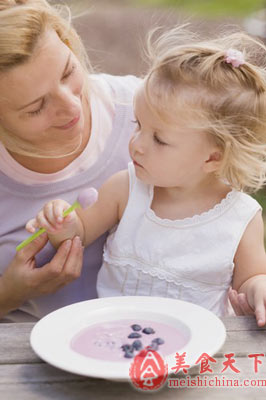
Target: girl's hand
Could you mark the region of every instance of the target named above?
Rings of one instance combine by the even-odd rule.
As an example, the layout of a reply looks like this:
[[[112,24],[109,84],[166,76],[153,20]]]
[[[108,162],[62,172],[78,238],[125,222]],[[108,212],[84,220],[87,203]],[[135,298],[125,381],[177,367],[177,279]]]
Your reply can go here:
[[[249,306],[253,311],[255,315],[257,321],[257,325],[260,327],[264,326],[266,322],[266,275],[256,275],[247,280],[241,287],[239,290],[240,294],[244,293]]]
[[[26,225],[26,229],[31,233],[35,232],[37,228],[45,228],[48,234],[50,242],[52,243],[55,248],[57,248],[61,242],[67,239],[71,239],[75,236],[79,236],[83,239],[83,227],[75,211],[72,212],[65,217],[63,217],[63,212],[67,210],[70,206],[70,204],[63,200],[53,200],[47,203],[46,203],[42,210],[38,213],[36,217],[28,221]]]
[[[28,221],[26,225],[26,230],[31,233],[35,233],[36,229],[45,228],[48,233],[53,234],[63,230],[64,228],[68,228],[71,224],[75,223],[76,217],[75,211],[71,213],[65,217],[63,217],[63,212],[67,210],[70,206],[70,204],[63,200],[58,199],[50,201],[44,205],[43,209],[38,213],[36,217]]]
[[[246,295],[243,293],[239,293],[234,289],[230,287],[228,295],[229,295],[229,299],[231,304],[234,311],[237,316],[252,315],[254,315],[254,311],[249,305],[247,301]]]

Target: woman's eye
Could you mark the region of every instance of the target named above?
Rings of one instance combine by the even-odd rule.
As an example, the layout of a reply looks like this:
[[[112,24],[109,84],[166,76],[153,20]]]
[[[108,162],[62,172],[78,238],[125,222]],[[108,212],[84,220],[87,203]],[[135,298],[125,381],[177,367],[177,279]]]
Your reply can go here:
[[[66,79],[73,73],[76,68],[76,65],[73,65],[69,71],[64,75],[62,79]]]
[[[156,134],[156,132],[153,137],[155,142],[160,145],[166,145],[168,144],[160,140]]]
[[[39,109],[29,112],[26,113],[31,116],[35,116],[39,115],[42,111],[44,107],[45,101],[43,100],[40,107],[39,108]]]

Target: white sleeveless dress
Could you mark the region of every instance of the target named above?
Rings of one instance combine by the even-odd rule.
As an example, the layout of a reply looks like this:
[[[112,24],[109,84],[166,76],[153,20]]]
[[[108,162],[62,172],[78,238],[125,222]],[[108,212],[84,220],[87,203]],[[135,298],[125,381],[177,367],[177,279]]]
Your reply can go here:
[[[134,166],[131,162],[128,167],[130,180],[130,190],[129,199],[121,221],[108,236],[104,250],[103,263],[98,275],[97,284],[97,289],[99,297],[128,295],[169,297],[191,302],[202,306],[221,316],[226,315],[229,309],[228,290],[231,283],[234,267],[234,257],[241,238],[249,222],[261,208],[257,201],[247,194],[233,190],[215,207],[204,213],[180,220],[171,220],[158,218],[150,207],[153,199],[153,186],[145,184],[136,178]]]

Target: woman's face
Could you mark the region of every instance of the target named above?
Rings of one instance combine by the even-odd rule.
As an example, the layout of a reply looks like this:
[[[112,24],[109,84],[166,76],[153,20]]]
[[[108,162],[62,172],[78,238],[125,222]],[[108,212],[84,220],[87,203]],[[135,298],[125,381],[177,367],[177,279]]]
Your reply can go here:
[[[53,150],[62,154],[65,148],[74,150],[79,144],[84,128],[84,118],[82,93],[84,82],[84,72],[78,60],[69,48],[60,39],[54,30],[48,30],[40,40],[33,56],[27,63],[18,66],[0,75],[0,123],[6,131],[41,150]]]

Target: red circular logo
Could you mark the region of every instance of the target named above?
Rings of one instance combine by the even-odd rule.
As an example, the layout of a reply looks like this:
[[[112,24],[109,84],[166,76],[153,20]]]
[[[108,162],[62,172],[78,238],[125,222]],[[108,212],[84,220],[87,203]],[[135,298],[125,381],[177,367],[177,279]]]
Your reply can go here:
[[[131,380],[134,386],[142,390],[154,390],[158,389],[163,386],[165,382],[168,375],[168,365],[164,361],[160,354],[154,350],[146,348],[136,355],[130,367],[129,374]]]

